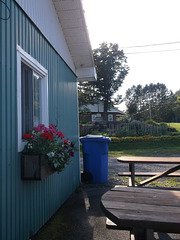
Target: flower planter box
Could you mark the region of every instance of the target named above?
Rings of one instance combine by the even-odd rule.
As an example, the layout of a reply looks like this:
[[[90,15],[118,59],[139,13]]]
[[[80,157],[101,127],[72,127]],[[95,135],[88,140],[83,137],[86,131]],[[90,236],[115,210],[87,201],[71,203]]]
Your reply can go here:
[[[55,170],[52,165],[48,163],[48,159],[46,156],[38,155],[24,155],[23,153],[21,160],[21,178],[24,180],[42,180],[46,178],[52,174],[55,173]]]

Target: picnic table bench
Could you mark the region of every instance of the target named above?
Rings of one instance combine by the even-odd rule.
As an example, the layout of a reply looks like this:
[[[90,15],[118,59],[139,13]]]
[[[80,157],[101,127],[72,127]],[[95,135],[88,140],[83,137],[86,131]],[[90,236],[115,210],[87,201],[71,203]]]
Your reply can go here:
[[[180,233],[180,191],[170,190],[164,190],[148,188],[144,188],[130,187],[121,186],[112,189],[104,194],[101,199],[101,206],[104,213],[108,219],[109,219],[121,229],[130,229],[130,239],[141,240],[154,240],[153,232]]]
[[[129,186],[135,186],[135,176],[151,176],[151,177],[145,180],[140,182],[137,186],[139,186],[139,187],[158,179],[158,178],[165,177],[180,177],[180,173],[176,173],[174,172],[180,169],[180,157],[145,157],[137,156],[139,157],[126,156],[122,156],[117,158],[118,161],[124,163],[128,163],[129,165],[129,172],[119,172],[118,175],[123,176],[129,176]],[[153,173],[149,172],[135,172],[135,164],[143,164],[141,163],[152,164],[174,164],[172,165],[178,164],[177,166],[173,166],[173,167],[165,171],[160,173],[160,172]]]

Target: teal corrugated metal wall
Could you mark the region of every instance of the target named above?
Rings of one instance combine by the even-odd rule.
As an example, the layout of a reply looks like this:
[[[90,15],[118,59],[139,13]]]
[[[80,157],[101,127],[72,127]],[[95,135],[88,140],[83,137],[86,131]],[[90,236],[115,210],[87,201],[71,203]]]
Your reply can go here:
[[[79,154],[76,152],[73,164],[60,174],[55,174],[42,181],[22,181],[20,169],[20,155],[17,151],[17,78],[16,79],[17,71],[16,67],[17,61],[16,49],[17,44],[44,66],[48,70],[49,90],[49,122],[56,124],[67,137],[78,142],[78,123],[77,100],[77,86],[76,77],[42,35],[13,0],[4,0],[11,10],[11,18],[6,21],[0,20],[0,114],[1,112],[0,121],[0,239],[5,240],[26,240],[38,230],[62,204],[76,188],[79,184]],[[0,17],[8,14],[7,10],[1,4],[0,9]]]

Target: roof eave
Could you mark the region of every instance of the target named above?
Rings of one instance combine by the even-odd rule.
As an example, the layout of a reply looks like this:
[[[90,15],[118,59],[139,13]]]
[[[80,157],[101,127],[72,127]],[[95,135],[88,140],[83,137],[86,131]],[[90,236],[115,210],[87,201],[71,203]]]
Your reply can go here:
[[[81,0],[68,0],[64,1],[60,0],[52,0],[62,28],[70,53],[75,66],[76,72],[77,77],[79,81],[93,81],[97,80],[93,55],[88,32],[82,4]]]

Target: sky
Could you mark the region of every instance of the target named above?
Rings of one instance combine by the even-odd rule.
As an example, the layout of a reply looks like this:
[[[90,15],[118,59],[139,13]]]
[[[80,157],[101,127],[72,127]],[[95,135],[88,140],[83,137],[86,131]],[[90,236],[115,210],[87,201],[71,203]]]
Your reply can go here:
[[[98,48],[100,44],[104,41],[108,43],[117,43],[124,52],[127,58],[127,62],[130,69],[129,73],[126,77],[118,93],[124,97],[126,90],[134,85],[136,86],[140,84],[144,86],[151,83],[164,83],[168,89],[173,91],[174,93],[180,89],[180,16],[179,12],[180,6],[180,0],[82,0],[88,30],[92,49]],[[125,109],[125,105],[123,104],[119,107]]]

